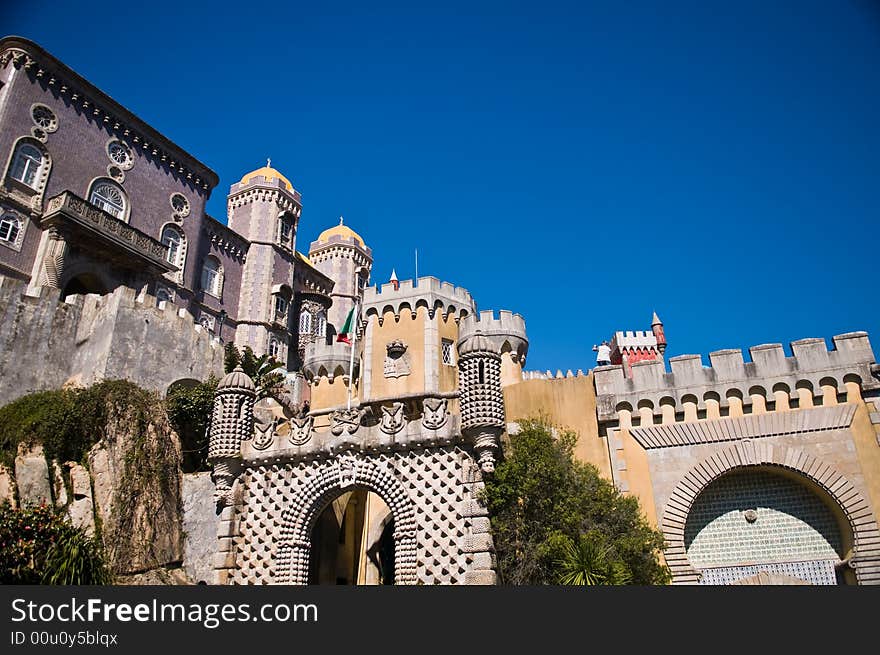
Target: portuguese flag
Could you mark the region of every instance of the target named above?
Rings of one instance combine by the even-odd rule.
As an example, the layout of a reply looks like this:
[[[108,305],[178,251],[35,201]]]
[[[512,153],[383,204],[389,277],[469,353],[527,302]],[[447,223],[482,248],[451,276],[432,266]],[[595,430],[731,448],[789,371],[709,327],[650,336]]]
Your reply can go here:
[[[338,342],[343,342],[351,344],[351,340],[354,330],[354,313],[355,309],[354,305],[348,314],[344,324],[339,333],[336,340]]]

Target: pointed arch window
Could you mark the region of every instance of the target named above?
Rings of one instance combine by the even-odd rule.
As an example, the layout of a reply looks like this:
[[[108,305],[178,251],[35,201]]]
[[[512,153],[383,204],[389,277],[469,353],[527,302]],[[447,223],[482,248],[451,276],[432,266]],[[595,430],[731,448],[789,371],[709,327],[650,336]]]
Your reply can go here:
[[[93,185],[89,197],[89,202],[104,211],[122,220],[127,220],[128,203],[124,191],[115,183],[109,180],[98,180]]]
[[[306,335],[311,334],[312,326],[312,316],[310,312],[306,310],[303,310],[300,315],[299,326],[299,335]]]
[[[276,359],[280,357],[281,353],[281,344],[278,338],[274,337],[270,337],[268,345],[268,354]]]
[[[219,260],[213,256],[208,256],[203,264],[201,283],[202,289],[206,292],[217,297],[221,297],[223,271]]]
[[[37,147],[29,143],[20,143],[15,151],[10,171],[10,176],[14,179],[22,183],[35,190],[39,188],[40,179],[45,162],[43,155]]]

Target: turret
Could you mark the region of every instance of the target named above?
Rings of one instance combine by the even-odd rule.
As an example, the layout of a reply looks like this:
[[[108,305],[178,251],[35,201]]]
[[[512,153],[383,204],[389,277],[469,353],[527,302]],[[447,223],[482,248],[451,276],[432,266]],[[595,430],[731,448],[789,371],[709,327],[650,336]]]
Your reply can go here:
[[[504,405],[501,384],[501,355],[489,339],[479,331],[459,343],[459,369],[460,403],[462,433],[466,441],[471,444],[481,469],[485,473],[492,473],[499,455],[501,434],[505,425]]]
[[[293,295],[293,285],[297,257],[295,251],[296,233],[301,212],[301,195],[293,187],[290,181],[267,162],[266,166],[248,173],[237,183],[231,186],[227,202],[229,227],[250,242],[247,257],[242,268],[235,343],[240,346],[249,346],[258,354],[268,353],[291,367],[291,356],[296,354],[296,344],[290,343]],[[222,293],[222,284],[215,293]]]
[[[240,470],[241,454],[241,442],[250,439],[253,433],[253,411],[256,395],[255,384],[239,365],[221,380],[216,389],[209,433],[208,463],[212,466],[212,479],[215,485],[215,499],[218,505],[225,506],[232,502],[233,486]]]
[[[503,310],[497,320],[492,311],[485,311],[475,316],[466,316],[460,323],[458,347],[459,363],[459,389],[462,435],[471,445],[482,470],[486,473],[493,473],[500,450],[500,437],[505,427],[505,416],[502,386],[502,381],[505,358],[514,363],[520,372],[528,347],[523,317]]]
[[[389,281],[392,284],[395,291],[399,290],[399,280],[396,274],[396,270],[392,268],[392,272]]]
[[[369,281],[372,264],[372,250],[366,246],[362,237],[345,224],[341,216],[338,225],[323,231],[316,240],[310,244],[309,259],[315,268],[335,282],[331,295],[332,303],[327,316],[328,324],[333,326],[334,332],[339,330],[355,301]]]
[[[657,343],[657,347],[661,355],[664,353],[667,345],[664,332],[663,324],[655,310],[653,317],[651,327]]]

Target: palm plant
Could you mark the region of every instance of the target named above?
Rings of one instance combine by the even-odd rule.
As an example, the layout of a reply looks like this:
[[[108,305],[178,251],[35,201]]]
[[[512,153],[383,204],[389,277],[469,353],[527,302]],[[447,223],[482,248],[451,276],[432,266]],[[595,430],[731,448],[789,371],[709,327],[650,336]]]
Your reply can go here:
[[[227,343],[225,347],[224,366],[227,374],[239,365],[252,380],[256,388],[257,399],[271,398],[282,404],[284,395],[284,374],[278,370],[283,368],[284,364],[268,354],[264,354],[257,357],[250,346],[245,346],[241,352],[233,343]]]
[[[631,574],[623,562],[613,558],[613,548],[592,535],[581,535],[577,541],[566,537],[563,543],[561,556],[556,562],[559,572],[559,583],[563,585],[623,585],[631,583]]]

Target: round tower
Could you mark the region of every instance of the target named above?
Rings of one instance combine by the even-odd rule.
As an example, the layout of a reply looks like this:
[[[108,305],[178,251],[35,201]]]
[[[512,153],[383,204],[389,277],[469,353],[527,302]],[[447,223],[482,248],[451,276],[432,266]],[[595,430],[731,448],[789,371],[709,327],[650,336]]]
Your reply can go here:
[[[501,354],[480,330],[459,343],[459,376],[461,421],[462,433],[466,440],[472,444],[478,462],[483,472],[490,473],[494,471],[500,448],[500,438],[505,426],[504,406],[501,384]]]
[[[289,355],[295,354],[295,344],[290,343],[293,292],[292,288],[296,258],[296,234],[302,207],[301,196],[288,179],[268,164],[244,175],[239,182],[231,186],[227,201],[229,227],[250,242],[246,259],[242,268],[238,305],[235,343],[240,346],[249,346],[258,354],[269,353],[290,367]],[[222,283],[204,292],[214,295],[222,294]]]
[[[309,259],[316,269],[334,281],[334,285],[331,295],[332,303],[327,316],[328,324],[333,326],[334,333],[340,329],[356,299],[369,282],[371,268],[373,262],[371,249],[366,246],[362,237],[345,224],[341,216],[338,225],[323,231],[316,240],[310,244]]]
[[[221,380],[216,389],[209,433],[208,463],[212,466],[212,479],[215,484],[215,499],[220,506],[231,504],[233,484],[239,473],[241,456],[241,442],[251,438],[253,431],[253,412],[256,395],[255,384],[239,365]]]

